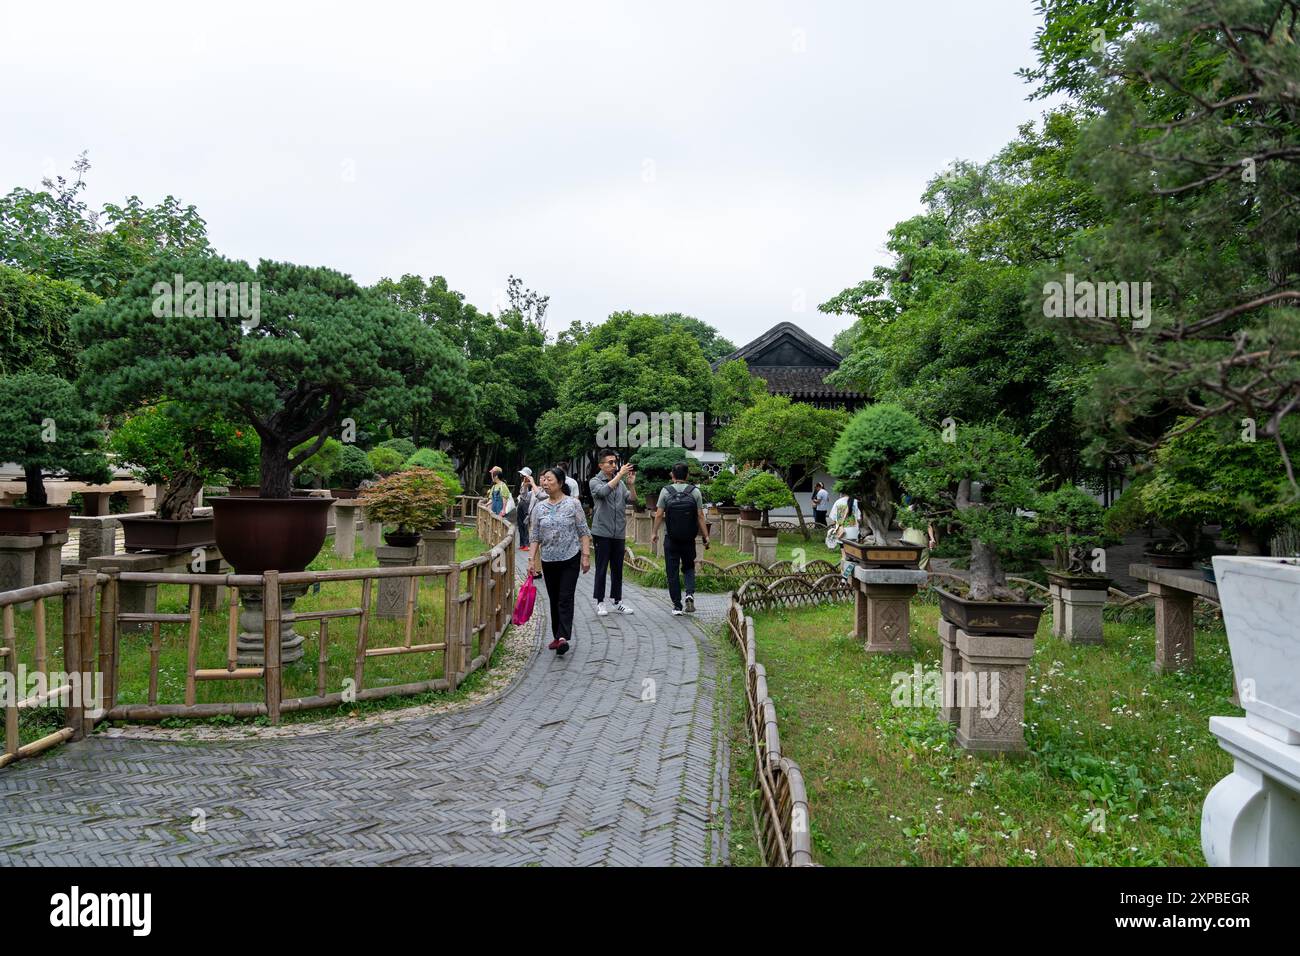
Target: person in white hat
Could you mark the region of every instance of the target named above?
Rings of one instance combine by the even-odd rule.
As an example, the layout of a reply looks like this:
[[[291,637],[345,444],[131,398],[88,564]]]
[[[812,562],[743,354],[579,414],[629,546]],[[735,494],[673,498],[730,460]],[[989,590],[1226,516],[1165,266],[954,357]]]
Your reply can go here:
[[[521,551],[528,551],[530,546],[528,515],[534,497],[539,491],[533,479],[531,468],[525,466],[518,471],[521,477],[517,499],[518,525]]]

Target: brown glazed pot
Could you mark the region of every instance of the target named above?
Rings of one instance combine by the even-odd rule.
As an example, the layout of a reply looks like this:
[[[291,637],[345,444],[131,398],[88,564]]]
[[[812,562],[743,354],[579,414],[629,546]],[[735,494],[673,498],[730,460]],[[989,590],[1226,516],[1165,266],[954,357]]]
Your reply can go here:
[[[325,540],[329,510],[334,499],[326,497],[297,497],[285,499],[219,497],[212,500],[216,545],[239,574],[261,574],[268,570],[301,571],[316,557]]]
[[[351,500],[357,498],[361,493],[356,489],[343,489],[338,488],[329,490],[331,494],[336,500]]]
[[[1110,579],[1104,576],[1073,574],[1057,571],[1048,571],[1047,576],[1050,582],[1062,588],[1073,590],[1108,590],[1111,583]]]
[[[1190,569],[1193,564],[1193,556],[1189,553],[1178,553],[1145,551],[1143,556],[1153,567],[1169,569]]]
[[[743,507],[739,511],[740,519],[752,521],[761,519],[762,513],[759,509]]]
[[[119,518],[124,534],[124,547],[127,552],[138,552],[145,551],[171,553],[187,552],[197,547],[209,547],[215,544],[214,517],[203,517],[187,519],[163,519],[156,517]]]
[[[757,527],[757,528],[752,529],[753,536],[761,538],[774,538],[778,536],[778,529],[772,528]]]
[[[917,546],[903,543],[882,545],[876,544],[863,544],[856,542],[845,542],[841,547],[861,566],[869,568],[895,568],[918,569],[923,549]]]
[[[0,507],[0,535],[33,535],[51,532],[61,532],[69,530],[72,508],[65,506],[50,506],[32,507]]]
[[[742,511],[739,507],[732,505],[718,505],[718,511],[723,515],[733,515],[738,514]]]
[[[972,601],[936,587],[940,602],[941,615],[945,619],[970,635],[992,635],[1022,637],[1033,639],[1046,605],[1036,602]]]
[[[257,497],[260,492],[260,486],[229,486],[227,490],[227,496],[232,497]]]

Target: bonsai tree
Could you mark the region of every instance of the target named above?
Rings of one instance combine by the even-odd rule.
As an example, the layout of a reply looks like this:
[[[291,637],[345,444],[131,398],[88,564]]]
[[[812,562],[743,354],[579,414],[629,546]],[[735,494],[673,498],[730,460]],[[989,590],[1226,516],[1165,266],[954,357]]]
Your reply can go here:
[[[401,437],[388,439],[379,443],[378,447],[393,450],[405,461],[415,454],[417,450],[415,443],[408,439]]]
[[[868,406],[853,417],[840,434],[828,457],[828,470],[839,478],[837,487],[861,501],[863,517],[877,541],[887,544],[889,530],[894,520],[897,491],[890,469],[921,447],[926,435],[925,429],[916,417],[899,405],[882,403]]]
[[[899,513],[908,525],[924,528],[928,522],[952,524],[970,540],[970,600],[1020,600],[1022,596],[1007,587],[1004,561],[1013,554],[1027,551],[1032,543],[1030,520],[1022,513],[1036,502],[1040,478],[1037,463],[1020,436],[994,425],[960,425],[952,441],[945,441],[938,432],[929,432],[923,445],[896,468],[902,487],[913,499],[914,510]]]
[[[434,471],[441,475],[453,500],[463,494],[463,488],[456,473],[454,464],[449,455],[442,451],[429,448],[419,448],[406,461],[403,467],[407,469],[418,468],[426,468]]]
[[[647,445],[640,446],[629,460],[636,468],[636,487],[639,495],[650,500],[656,500],[661,490],[672,482],[671,469],[677,463],[684,461],[688,464],[688,482],[698,484],[702,476],[702,471],[697,460],[682,447],[675,445]]]
[[[792,403],[786,396],[762,395],[750,406],[741,410],[715,437],[714,444],[737,461],[747,462],[764,469],[771,469],[792,491],[796,481],[803,482],[825,463],[836,440],[848,420],[847,414],[840,409],[821,409],[805,403]],[[792,497],[802,534],[807,540],[811,535],[798,501]]]
[[[1236,430],[1227,431],[1208,424],[1198,429],[1178,431],[1192,422],[1187,418],[1174,426],[1174,434],[1158,450],[1152,477],[1141,490],[1143,505],[1159,522],[1168,526],[1191,549],[1196,551],[1201,525],[1219,522],[1229,537],[1236,539],[1238,554],[1259,554],[1267,551],[1270,540],[1285,527],[1300,521],[1300,500],[1290,485],[1278,447],[1274,442],[1244,441]]]
[[[727,468],[722,468],[712,481],[702,488],[702,492],[706,499],[716,505],[725,506],[734,506],[737,483],[737,473]]]
[[[161,486],[155,510],[161,519],[177,520],[192,518],[197,493],[209,482],[226,482],[255,468],[259,452],[257,436],[249,428],[237,426],[220,417],[181,403],[166,402],[158,406],[145,407],[129,417],[111,435],[109,447],[140,481]]]
[[[25,497],[27,506],[40,507],[49,505],[42,476],[48,471],[63,471],[71,478],[99,483],[110,480],[111,474],[102,446],[103,438],[98,418],[80,403],[78,391],[72,384],[54,375],[25,372],[0,377],[0,460],[18,463],[23,469],[26,484]]]
[[[73,324],[84,347],[82,389],[108,411],[125,410],[172,392],[183,382],[184,400],[236,421],[247,421],[260,438],[261,498],[289,498],[292,470],[316,453],[344,419],[383,408],[395,415],[411,404],[457,403],[469,390],[463,357],[434,330],[337,271],[262,260],[255,272],[244,263],[214,256],[205,258],[162,258],[135,274],[114,298],[76,317]]]
[[[366,453],[354,444],[346,444],[342,446],[338,464],[334,471],[333,478],[342,488],[357,489],[362,482],[375,478],[375,470]]]
[[[1037,529],[1052,548],[1055,568],[1062,573],[1077,574],[1089,574],[1091,551],[1107,542],[1103,530],[1104,510],[1094,497],[1076,486],[1067,484],[1040,497],[1035,507]]]
[[[735,498],[737,503],[743,506],[756,509],[762,512],[762,527],[768,527],[768,513],[772,508],[787,507],[796,502],[785,482],[770,472],[756,472],[735,490]]]
[[[430,469],[415,468],[392,474],[378,481],[362,494],[361,501],[368,520],[397,526],[397,533],[413,533],[435,528],[447,514],[452,498],[442,475]]]
[[[328,488],[341,460],[343,445],[338,439],[328,438],[318,449],[294,469],[294,474],[300,487]],[[293,453],[296,457],[305,445],[294,449]]]
[[[374,473],[382,478],[400,471],[405,461],[396,450],[379,446],[367,453],[368,460]]]

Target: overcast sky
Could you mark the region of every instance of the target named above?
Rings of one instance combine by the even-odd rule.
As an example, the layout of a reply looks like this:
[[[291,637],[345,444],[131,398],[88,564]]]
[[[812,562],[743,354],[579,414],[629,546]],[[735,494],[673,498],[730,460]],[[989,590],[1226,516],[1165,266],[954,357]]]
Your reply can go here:
[[[273,258],[337,268],[366,283],[404,273],[441,274],[480,308],[496,309],[509,273],[551,297],[550,330],[623,310],[688,313],[710,322],[739,345],[783,319],[798,323],[827,343],[848,321],[817,312],[817,304],[871,274],[892,224],[917,212],[924,182],[954,158],[984,160],[1041,111],[1014,70],[1032,63],[1032,0],[887,0],[600,3],[559,2],[365,3],[24,3],[2,0],[5,41],[0,47],[0,189],[38,187],[43,174],[66,171],[82,148],[90,153],[89,196],[95,205],[134,193],[153,204],[169,193],[197,206],[219,252],[241,259]]]

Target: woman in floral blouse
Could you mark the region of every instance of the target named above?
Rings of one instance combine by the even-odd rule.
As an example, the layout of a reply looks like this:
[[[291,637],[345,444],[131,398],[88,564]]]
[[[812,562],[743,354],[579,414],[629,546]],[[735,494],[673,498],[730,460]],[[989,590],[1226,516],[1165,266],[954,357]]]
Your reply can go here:
[[[567,493],[564,469],[556,467],[541,471],[538,480],[544,494],[532,502],[529,518],[533,546],[530,558],[530,572],[535,575],[539,566],[545,583],[550,611],[553,639],[548,646],[560,657],[566,653],[571,644],[575,593],[580,569],[585,575],[590,569],[590,553],[591,536],[581,504]]]

